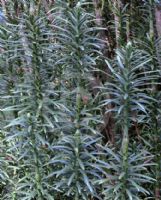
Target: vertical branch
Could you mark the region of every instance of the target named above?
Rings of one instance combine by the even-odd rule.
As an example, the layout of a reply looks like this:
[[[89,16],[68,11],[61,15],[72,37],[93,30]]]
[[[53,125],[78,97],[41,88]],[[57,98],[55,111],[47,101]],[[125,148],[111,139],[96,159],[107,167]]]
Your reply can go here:
[[[42,0],[42,6],[44,7],[47,17],[50,22],[51,23],[52,23],[54,19],[52,15],[51,15],[49,11],[50,11],[51,7],[54,3],[54,0],[50,0],[48,3],[47,0]]]
[[[98,0],[93,0],[95,9],[96,20],[96,24],[101,27],[102,25],[102,13],[100,5],[100,1]]]
[[[114,134],[113,130],[114,126],[114,122],[111,111],[107,113],[109,114],[104,114],[103,119],[104,117],[104,124],[102,128],[101,129],[101,133],[105,136],[105,140],[109,141],[112,143],[114,143]],[[99,27],[103,27],[103,14],[104,2],[105,4],[104,0],[103,1],[97,0],[93,0],[95,10],[96,20],[96,25]],[[100,33],[100,35],[98,37],[104,41],[104,43],[102,43],[101,49],[104,55],[107,56],[107,47],[108,49],[110,48],[110,44],[108,36],[106,36],[106,31],[102,30]],[[101,82],[101,81],[98,75],[97,74],[91,82],[92,88],[99,87]],[[108,104],[107,109],[109,109],[110,110],[112,108],[112,104]],[[111,98],[110,95],[106,95],[106,99],[110,99]],[[93,89],[93,91],[96,91],[95,97],[97,94],[99,92],[95,90],[97,89]],[[105,79],[109,80],[109,77],[105,77]],[[100,3],[101,1],[102,3],[102,4]],[[109,31],[108,28],[107,31]],[[108,73],[110,73],[109,70]]]
[[[128,14],[126,22],[126,36],[127,44],[130,40],[130,16]]]
[[[129,99],[128,97],[125,103],[124,119],[123,132],[122,147],[121,151],[122,149],[122,161],[124,177],[123,178],[123,189],[122,198],[125,199],[126,199],[126,190],[127,186],[128,170],[128,157],[129,141],[129,124],[130,112],[129,103]]]
[[[101,6],[100,0],[93,0],[94,8],[95,8],[96,24],[97,26],[103,28],[103,18],[102,14],[103,8],[103,3]],[[103,43],[102,41],[102,45],[101,48],[103,52],[107,47],[106,46],[106,44],[109,44],[108,39],[106,36],[105,31],[103,30],[101,31],[100,32],[100,33],[98,37],[104,41]]]
[[[157,56],[159,64],[161,63],[160,48],[161,50],[161,5],[157,5],[155,8],[155,18],[156,28],[158,41],[157,50]]]
[[[6,1],[5,0],[1,0],[2,8],[5,15],[7,14],[6,3]]]
[[[122,3],[121,0],[114,0],[113,5],[114,22],[115,26],[115,31],[116,43],[116,47],[118,48],[120,47],[121,31],[122,27],[121,27],[122,25],[121,20],[122,20],[120,15],[122,7]]]
[[[159,5],[158,4],[155,8],[154,5],[154,0],[149,0],[149,13],[150,17],[149,32],[151,45],[151,49],[152,65],[153,69],[157,69],[158,68],[156,59],[155,58],[156,54],[160,66],[161,60],[160,52],[161,44],[160,38],[161,36],[161,6]],[[157,116],[158,111],[155,104],[154,106],[153,104],[152,113],[152,128],[154,136],[154,149],[156,166],[155,167],[155,177],[156,181],[154,186],[155,192],[155,200],[160,200],[161,198],[160,190],[161,188],[161,178],[160,173],[161,169],[160,160],[161,159],[160,152],[160,147],[159,136],[160,132],[158,126],[158,118],[157,120],[158,114]],[[153,87],[152,94],[153,96],[156,100],[158,94],[157,87],[152,83],[152,89]],[[155,36],[157,36],[158,40],[157,49],[155,46]],[[155,18],[156,31],[157,33],[155,35],[154,28],[154,16]]]
[[[150,22],[149,26],[150,30],[149,31],[150,34],[150,38],[154,39],[154,24],[153,13],[154,3],[153,5],[153,0],[150,0],[149,4],[150,3],[149,15],[150,17]]]
[[[114,12],[114,17],[115,29],[115,33],[116,41],[117,49],[119,47],[119,43],[120,33],[119,27],[120,23],[119,25],[120,20],[118,14],[117,16],[116,12]],[[114,0],[114,8],[115,8],[119,10],[120,9],[118,1],[120,0]]]
[[[160,37],[161,35],[161,5],[157,5],[155,9],[155,13],[156,27],[158,37]]]

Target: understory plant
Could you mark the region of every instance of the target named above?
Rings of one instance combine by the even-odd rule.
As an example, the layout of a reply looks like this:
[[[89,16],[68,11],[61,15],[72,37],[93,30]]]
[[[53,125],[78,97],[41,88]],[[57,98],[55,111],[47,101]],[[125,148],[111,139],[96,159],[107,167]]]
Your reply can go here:
[[[96,63],[101,54],[100,49],[99,40],[95,35],[100,29],[96,27],[92,27],[92,13],[87,13],[79,3],[73,8],[68,7],[68,5],[64,3],[64,7],[57,6],[51,13],[56,16],[54,25],[53,26],[57,31],[54,35],[57,41],[57,45],[61,48],[58,51],[60,59],[54,64],[57,66],[61,66],[61,84],[66,91],[64,92],[67,106],[69,110],[68,115],[70,125],[68,125],[69,129],[63,131],[59,141],[51,146],[52,150],[57,152],[53,157],[49,163],[50,166],[53,166],[57,169],[48,176],[50,177],[55,177],[56,181],[54,184],[56,189],[60,191],[60,194],[71,199],[79,200],[80,199],[88,199],[91,197],[95,197],[100,198],[97,191],[98,186],[94,184],[94,180],[101,178],[103,171],[97,162],[97,158],[99,161],[99,152],[97,152],[96,144],[97,142],[101,143],[99,133],[95,128],[98,123],[102,123],[99,117],[100,110],[95,103],[95,101],[89,93],[88,86],[92,72],[96,65]],[[92,102],[96,107],[92,109]],[[57,181],[61,179],[61,182]]]
[[[52,75],[49,70],[52,65],[52,51],[54,51],[53,45],[51,43],[52,39],[48,23],[42,14],[41,18],[39,17],[40,7],[35,3],[33,3],[24,8],[24,13],[21,13],[18,24],[9,24],[1,30],[6,30],[10,37],[2,41],[4,45],[1,58],[4,63],[9,62],[8,70],[12,77],[11,81],[12,85],[8,88],[4,88],[6,92],[3,95],[1,99],[7,102],[1,109],[6,117],[6,124],[3,128],[3,132],[5,135],[6,151],[11,155],[9,161],[8,172],[10,177],[7,185],[6,186],[9,191],[4,195],[4,199],[55,199],[48,191],[52,190],[45,181],[44,179],[50,170],[43,164],[47,163],[50,158],[48,147],[50,142],[52,142],[58,137],[55,136],[58,126],[56,123],[57,118],[61,115],[59,112],[60,108],[63,114],[65,108],[57,97],[59,93],[55,90],[55,86],[52,80]],[[2,76],[2,81],[5,81],[7,73],[3,73]]]
[[[146,196],[150,194],[148,190],[143,184],[156,180],[149,176],[151,172],[148,172],[150,166],[155,165],[152,161],[153,156],[144,149],[142,145],[134,147],[138,150],[134,151],[131,151],[130,143],[132,139],[131,133],[133,124],[137,122],[137,124],[147,123],[146,122],[148,115],[148,106],[156,99],[154,99],[148,95],[146,90],[151,86],[151,81],[156,82],[158,76],[158,72],[149,70],[149,63],[151,59],[147,53],[143,51],[133,48],[132,44],[128,43],[126,47],[118,50],[117,49],[116,60],[113,61],[113,66],[107,59],[106,61],[107,65],[111,72],[111,82],[107,82],[103,88],[102,86],[103,94],[104,95],[110,94],[111,98],[104,100],[102,106],[107,106],[112,103],[113,107],[109,110],[105,111],[114,113],[115,119],[117,124],[121,130],[121,135],[122,141],[118,145],[120,146],[113,151],[108,148],[104,148],[108,156],[107,163],[109,162],[111,166],[110,169],[112,174],[109,174],[106,179],[98,181],[101,183],[106,183],[104,192],[105,196],[105,199],[140,199],[142,194]],[[146,85],[146,89],[142,86]]]
[[[2,128],[4,136],[4,141],[6,145],[6,152],[9,154],[8,161],[6,190],[10,190],[2,197],[5,199],[40,199],[55,199],[62,195],[66,198],[65,194],[71,198],[75,197],[77,200],[81,196],[86,199],[90,196],[96,196],[96,190],[92,183],[93,179],[98,176],[101,177],[101,169],[93,168],[92,163],[96,159],[87,151],[95,153],[93,144],[97,135],[96,124],[101,123],[97,116],[93,118],[92,113],[96,113],[95,109],[89,110],[90,106],[89,101],[91,96],[86,94],[88,81],[83,77],[85,72],[87,72],[96,64],[96,60],[99,55],[99,46],[94,42],[98,40],[94,33],[98,28],[88,28],[93,15],[86,14],[84,10],[80,5],[76,6],[73,10],[65,4],[67,10],[62,10],[60,6],[56,7],[56,14],[54,9],[50,14],[56,18],[53,24],[49,24],[45,17],[40,5],[35,2],[27,3],[23,6],[24,12],[20,14],[14,23],[8,24],[1,28],[5,38],[2,41],[3,52],[1,56],[2,63],[6,64],[11,59],[8,68],[11,75],[11,87],[4,87],[4,93],[1,100],[5,102],[2,106],[1,111],[7,117]],[[83,158],[76,157],[76,167],[79,162],[81,172],[75,175],[71,174],[63,174],[62,179],[72,176],[65,186],[58,188],[62,185],[58,181],[58,171],[61,167],[58,161],[56,166],[50,165],[58,154],[55,150],[60,141],[63,141],[62,153],[70,141],[75,145],[71,150],[71,155],[80,150],[78,149],[80,144]],[[2,67],[2,78],[1,85],[5,80],[7,72]],[[76,181],[78,189],[72,191],[72,186]],[[87,194],[83,195],[82,190],[85,191],[85,187],[89,188]],[[64,191],[67,186],[71,186],[71,188],[68,192]],[[67,155],[63,154],[60,160],[65,159]],[[79,169],[71,168],[71,173]],[[82,168],[86,160],[87,167]],[[96,175],[92,176],[91,168]],[[5,37],[5,33],[9,35],[9,37]],[[50,175],[56,173],[56,177]],[[57,2],[59,6],[62,2]],[[70,72],[72,76],[67,76]],[[86,135],[91,134],[89,138]],[[82,116],[86,117],[81,120]],[[66,15],[66,19],[62,18]],[[53,30],[57,30],[56,34]],[[78,74],[76,78],[74,74]],[[76,141],[80,139],[80,143]],[[85,170],[89,170],[88,174]],[[83,180],[80,176],[83,176]]]
[[[158,61],[158,52],[155,46],[154,17],[149,5],[155,6],[153,1],[136,2],[128,1],[99,1],[95,0],[85,1],[72,0],[68,1],[60,0],[40,1],[32,0],[10,1],[0,1],[4,13],[3,21],[0,25],[0,130],[0,199],[5,200],[129,200],[153,199],[160,200],[160,171],[161,167],[160,148],[160,76],[160,69]],[[108,140],[109,129],[113,129],[113,141]],[[148,12],[150,16],[150,23],[145,21]],[[139,33],[145,23],[144,31]],[[107,135],[105,139],[102,128]],[[138,13],[144,14],[135,18]],[[106,7],[109,13],[107,17]]]

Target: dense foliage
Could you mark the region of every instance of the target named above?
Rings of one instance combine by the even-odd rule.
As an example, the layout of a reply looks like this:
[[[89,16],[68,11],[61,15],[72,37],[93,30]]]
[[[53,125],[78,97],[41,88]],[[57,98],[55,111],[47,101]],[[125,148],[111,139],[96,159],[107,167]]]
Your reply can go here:
[[[114,200],[141,200],[150,199],[161,200],[161,111],[160,106],[161,100],[160,73],[160,46],[161,26],[158,12],[161,12],[160,1],[149,0],[145,1],[117,0],[66,1],[62,0],[25,0],[5,1],[1,0],[0,29],[0,156],[0,200]]]

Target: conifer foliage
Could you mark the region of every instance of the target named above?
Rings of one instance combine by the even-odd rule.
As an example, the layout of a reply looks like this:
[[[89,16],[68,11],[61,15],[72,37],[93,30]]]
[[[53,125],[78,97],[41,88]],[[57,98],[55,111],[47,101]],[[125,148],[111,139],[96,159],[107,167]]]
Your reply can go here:
[[[160,54],[159,49],[160,43],[159,32],[155,32],[155,24],[159,22],[157,13],[161,2],[152,0],[146,1],[124,1],[118,0],[110,1],[96,0],[86,1],[44,0],[40,1],[32,0],[1,1],[2,11],[0,25],[0,151],[0,200],[122,200],[161,199],[161,144],[160,123],[161,119],[160,102]]]

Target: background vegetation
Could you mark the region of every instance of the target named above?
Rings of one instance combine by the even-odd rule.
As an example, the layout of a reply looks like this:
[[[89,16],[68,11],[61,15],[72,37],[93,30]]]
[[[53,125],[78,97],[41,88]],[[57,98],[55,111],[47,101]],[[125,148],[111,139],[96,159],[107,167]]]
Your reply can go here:
[[[145,200],[150,199],[161,200],[161,108],[160,66],[161,6],[160,1],[148,0],[144,1],[138,0],[93,0],[88,1],[60,0],[0,0],[2,11],[0,17],[0,114],[0,200],[125,200]]]

